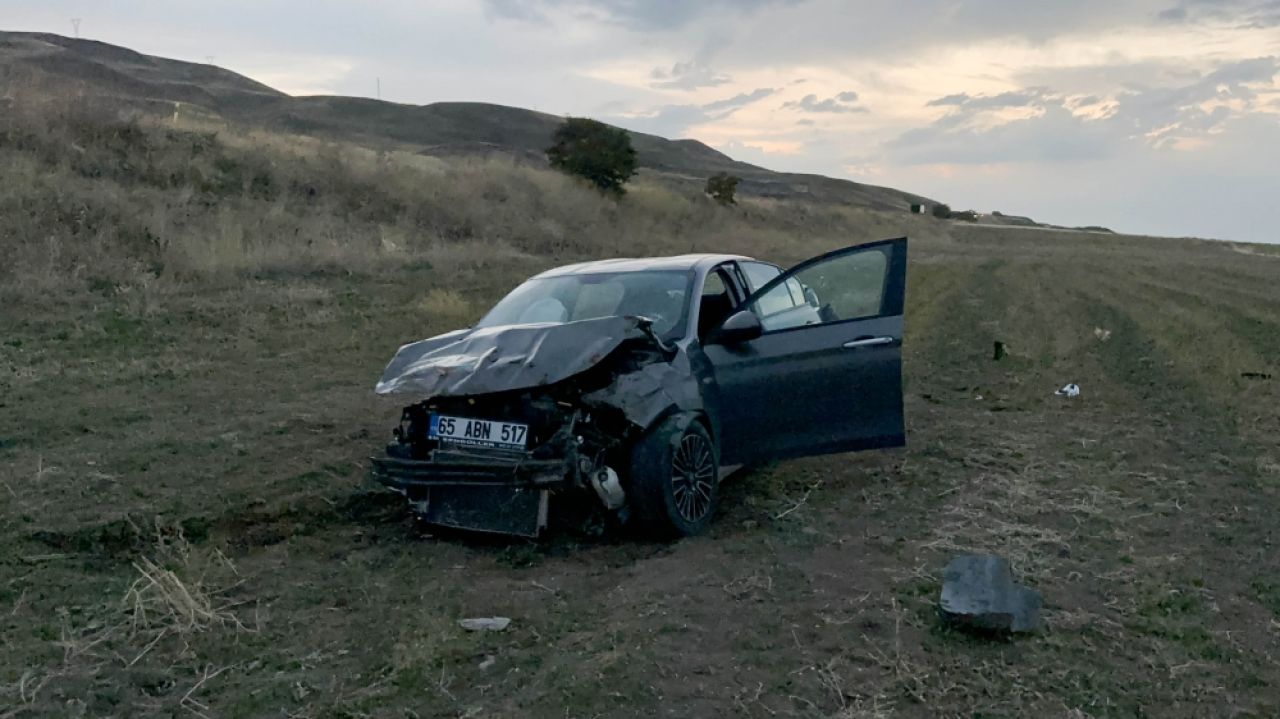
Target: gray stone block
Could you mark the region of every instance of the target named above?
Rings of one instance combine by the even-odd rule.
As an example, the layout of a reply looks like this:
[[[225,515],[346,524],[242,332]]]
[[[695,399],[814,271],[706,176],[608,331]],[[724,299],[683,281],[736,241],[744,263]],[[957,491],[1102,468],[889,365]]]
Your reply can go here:
[[[1034,632],[1039,628],[1042,599],[1039,593],[1014,582],[1010,565],[1006,559],[995,555],[963,555],[954,558],[945,569],[940,601],[940,610],[945,621],[954,626],[989,632]]]

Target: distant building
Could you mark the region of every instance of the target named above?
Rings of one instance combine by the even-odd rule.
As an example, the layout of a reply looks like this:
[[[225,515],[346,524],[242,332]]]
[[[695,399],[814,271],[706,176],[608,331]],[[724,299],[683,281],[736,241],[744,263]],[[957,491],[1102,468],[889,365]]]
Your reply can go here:
[[[911,213],[916,214],[927,214],[927,208],[925,204],[921,203],[912,203],[910,206]]]

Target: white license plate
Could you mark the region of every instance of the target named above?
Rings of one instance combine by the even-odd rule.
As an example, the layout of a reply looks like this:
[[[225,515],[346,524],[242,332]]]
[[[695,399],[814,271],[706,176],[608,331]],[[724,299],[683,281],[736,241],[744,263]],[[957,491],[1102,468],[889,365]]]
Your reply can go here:
[[[522,449],[526,446],[528,426],[523,424],[431,414],[428,434],[430,438],[451,443],[478,447],[512,449]]]

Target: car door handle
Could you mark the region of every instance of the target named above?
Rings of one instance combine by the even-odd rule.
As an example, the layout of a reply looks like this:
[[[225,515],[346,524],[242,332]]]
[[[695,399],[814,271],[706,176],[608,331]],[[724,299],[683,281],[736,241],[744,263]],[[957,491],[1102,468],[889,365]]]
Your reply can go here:
[[[889,336],[882,336],[878,337],[861,337],[843,344],[843,348],[856,348],[877,346],[891,344],[896,342],[896,338]]]

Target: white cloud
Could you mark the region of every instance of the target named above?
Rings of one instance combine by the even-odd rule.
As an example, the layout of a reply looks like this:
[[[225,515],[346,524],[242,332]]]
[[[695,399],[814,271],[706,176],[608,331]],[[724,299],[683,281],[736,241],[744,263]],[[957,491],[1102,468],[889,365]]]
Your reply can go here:
[[[842,91],[831,97],[821,99],[815,94],[808,94],[798,100],[785,103],[783,107],[803,112],[814,113],[855,113],[868,112],[867,108],[855,104],[858,99],[858,93],[851,91]]]
[[[708,103],[702,106],[704,110],[712,112],[730,112],[775,94],[777,90],[773,88],[759,88],[750,92],[738,94],[732,97]]]
[[[710,67],[694,61],[675,63],[669,71],[662,68],[655,68],[650,72],[655,81],[650,85],[655,88],[666,89],[694,90],[707,87],[714,87],[728,83],[733,79],[728,76],[717,72]]]
[[[1107,114],[1098,115],[1072,110],[1067,98],[1046,88],[1030,88],[991,95],[954,94],[931,100],[926,106],[949,108],[947,113],[928,125],[908,130],[883,145],[889,158],[906,164],[988,164],[1012,162],[1074,162],[1120,155],[1130,146],[1146,144],[1156,148],[1177,148],[1221,128],[1229,118],[1254,111],[1258,87],[1270,87],[1280,68],[1276,57],[1246,59],[1222,65],[1190,82],[1122,91],[1112,97]],[[1029,108],[1031,115],[991,123],[988,115],[1010,108]],[[1102,100],[1087,98],[1092,105]]]
[[[689,129],[704,124],[724,120],[739,110],[774,94],[778,91],[773,88],[760,88],[700,105],[682,104],[667,105],[641,112],[609,116],[604,119],[614,124],[636,131],[676,138],[686,137]]]
[[[691,2],[687,0],[483,0],[490,13],[517,20],[545,22],[551,13],[565,13],[589,17],[599,22],[615,24],[639,31],[651,31],[666,30],[684,25],[701,16],[723,14],[729,12],[747,12],[774,2],[792,2],[796,0],[706,0],[702,2]]]

